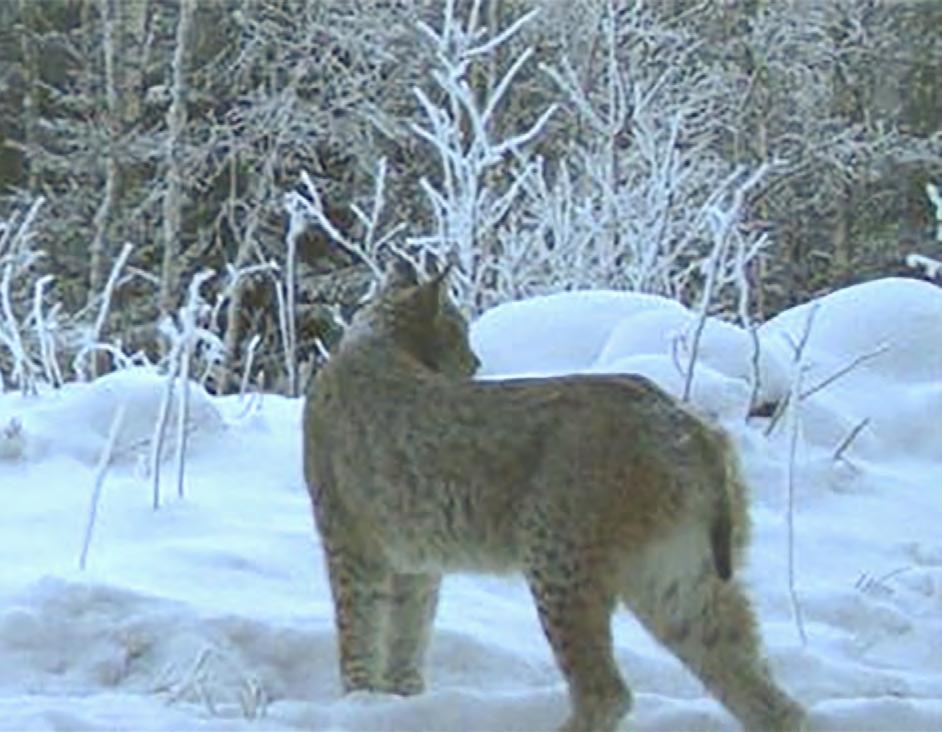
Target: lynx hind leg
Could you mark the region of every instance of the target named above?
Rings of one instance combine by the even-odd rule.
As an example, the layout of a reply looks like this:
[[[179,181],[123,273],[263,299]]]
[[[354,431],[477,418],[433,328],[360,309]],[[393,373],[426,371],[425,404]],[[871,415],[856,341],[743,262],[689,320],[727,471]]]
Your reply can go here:
[[[324,541],[328,571],[335,609],[335,620],[338,636],[341,681],[344,692],[382,690],[383,654],[382,644],[383,621],[390,605],[391,573],[382,555],[367,546],[355,546],[353,540],[354,531],[344,537],[343,544]]]
[[[438,599],[441,577],[435,574],[397,574],[392,577],[392,588],[386,636],[387,656],[384,679],[384,690],[394,694],[409,695],[418,694],[424,690],[423,665],[430,638]]]
[[[527,572],[528,582],[536,603],[540,620],[559,667],[568,684],[572,709],[568,719],[561,729],[567,732],[611,732],[631,707],[631,693],[620,676],[613,654],[611,630],[611,617],[615,602],[615,593],[596,577],[590,577],[591,566],[570,554],[556,566],[541,562]],[[563,556],[557,552],[555,558]]]
[[[773,680],[763,658],[756,620],[748,599],[735,580],[725,581],[717,576],[705,531],[677,530],[674,536],[647,550],[629,572],[625,601],[648,630],[681,660],[740,722],[746,730],[762,730],[772,732],[793,732],[804,728],[804,712]]]

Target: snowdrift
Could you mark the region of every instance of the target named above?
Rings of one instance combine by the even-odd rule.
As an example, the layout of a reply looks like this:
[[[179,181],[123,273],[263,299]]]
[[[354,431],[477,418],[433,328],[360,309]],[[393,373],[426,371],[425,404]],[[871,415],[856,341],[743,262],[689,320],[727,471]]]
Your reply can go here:
[[[5,395],[0,405],[0,459],[39,459],[49,454],[65,454],[89,464],[95,464],[103,453],[114,421],[121,415],[111,456],[113,460],[128,460],[144,456],[149,449],[167,392],[168,379],[148,368],[136,367],[113,372],[91,382],[67,384],[57,391],[49,391],[37,397]],[[189,385],[186,433],[194,438],[191,442],[199,446],[203,437],[223,429],[222,419],[205,390],[192,380]],[[171,392],[166,400],[167,408],[162,458],[173,453],[179,433],[179,394]]]
[[[158,512],[150,509],[150,484],[132,458],[150,436],[162,395],[162,379],[132,372],[30,399],[0,394],[0,429],[18,419],[22,430],[6,437],[8,454],[0,460],[3,571],[0,575],[0,730],[105,729],[124,730],[380,730],[553,729],[566,712],[566,693],[521,580],[511,577],[458,575],[447,578],[429,660],[429,689],[417,698],[340,694],[329,590],[300,469],[300,401],[267,396],[251,404],[194,392],[195,418],[184,500],[169,500]],[[760,360],[753,361],[753,338],[734,325],[711,320],[703,332],[693,384],[693,402],[727,427],[738,445],[753,496],[754,538],[743,578],[756,604],[774,672],[809,710],[813,730],[926,730],[942,728],[942,537],[938,531],[942,478],[942,290],[922,283],[895,279],[855,286],[819,300],[802,358],[794,353],[812,305],[784,313],[759,328]],[[642,373],[680,394],[692,316],[678,304],[647,296],[594,292],[555,295],[493,309],[471,327],[484,376],[601,370]],[[631,727],[640,730],[732,730],[735,723],[686,671],[623,612],[613,622],[617,660],[636,694]],[[120,443],[130,451],[109,466],[86,572],[75,569],[98,458],[118,404],[127,399],[130,421]],[[781,418],[744,418],[757,368],[762,398],[779,403],[801,378],[799,408]],[[786,574],[789,484],[793,490],[797,600],[808,641],[801,641]],[[835,449],[862,423],[838,456]]]

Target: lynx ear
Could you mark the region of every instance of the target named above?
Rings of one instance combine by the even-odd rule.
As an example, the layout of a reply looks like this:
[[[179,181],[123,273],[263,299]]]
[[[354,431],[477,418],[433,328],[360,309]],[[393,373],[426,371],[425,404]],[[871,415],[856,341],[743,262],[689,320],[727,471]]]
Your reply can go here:
[[[439,292],[443,292],[443,285],[447,284],[447,281],[453,267],[453,264],[449,261],[442,270],[434,275],[428,284],[435,286]]]
[[[428,298],[436,303],[436,309],[434,314],[437,315],[438,308],[444,303],[448,301],[448,278],[452,269],[453,264],[449,263],[440,271],[436,274],[420,288],[428,291]]]
[[[382,289],[399,289],[407,287],[413,287],[419,284],[419,276],[413,263],[404,257],[397,255],[391,260],[386,269],[382,285]]]
[[[443,286],[448,273],[447,269],[431,279],[415,287],[410,297],[415,312],[424,320],[434,320],[438,315],[441,305],[444,291]]]

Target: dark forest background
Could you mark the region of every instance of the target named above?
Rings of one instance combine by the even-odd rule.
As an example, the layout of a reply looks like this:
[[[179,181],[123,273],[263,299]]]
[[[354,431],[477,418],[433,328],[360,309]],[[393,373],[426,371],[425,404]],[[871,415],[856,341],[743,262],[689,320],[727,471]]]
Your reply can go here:
[[[9,303],[4,320],[8,339],[16,321],[24,342],[53,332],[64,360],[96,339],[157,358],[168,347],[154,323],[184,305],[193,275],[209,267],[217,274],[198,293],[219,340],[211,383],[221,392],[234,389],[248,365],[268,387],[298,390],[284,363],[285,306],[297,317],[291,359],[311,361],[317,340],[332,342],[337,312],[347,313],[363,293],[384,240],[419,257],[427,249],[458,263],[463,303],[471,313],[505,299],[558,289],[593,286],[645,289],[694,301],[704,281],[695,266],[714,246],[702,215],[738,191],[735,228],[755,245],[748,259],[751,314],[757,319],[849,283],[886,275],[930,276],[905,264],[912,253],[942,260],[928,184],[942,180],[942,4],[935,0],[755,0],[742,2],[546,0],[0,0],[0,221],[7,221],[0,257]],[[0,372],[14,373],[16,357],[0,346]],[[741,177],[768,164],[760,179],[744,187]],[[107,281],[128,244],[117,282]],[[446,148],[462,154],[447,163]],[[95,369],[111,363],[98,354]],[[717,296],[715,310],[731,306]]]

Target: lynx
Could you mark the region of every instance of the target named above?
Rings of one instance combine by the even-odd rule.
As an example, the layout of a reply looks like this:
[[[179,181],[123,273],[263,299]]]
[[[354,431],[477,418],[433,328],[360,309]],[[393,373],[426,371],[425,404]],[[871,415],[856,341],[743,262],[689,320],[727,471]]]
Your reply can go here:
[[[761,654],[755,618],[746,595],[733,577],[748,533],[743,486],[727,439],[643,377],[606,375],[473,382],[477,359],[469,346],[466,324],[448,298],[443,275],[421,284],[402,274],[389,280],[376,299],[359,311],[332,357],[311,383],[304,411],[304,469],[333,592],[343,688],[409,695],[423,691],[422,661],[428,644],[442,573],[456,571],[522,572],[531,591],[541,623],[569,689],[571,711],[564,730],[614,730],[631,705],[631,695],[613,658],[610,619],[620,599],[663,644],[681,659],[748,730],[791,730],[803,727],[803,711],[771,678]]]

